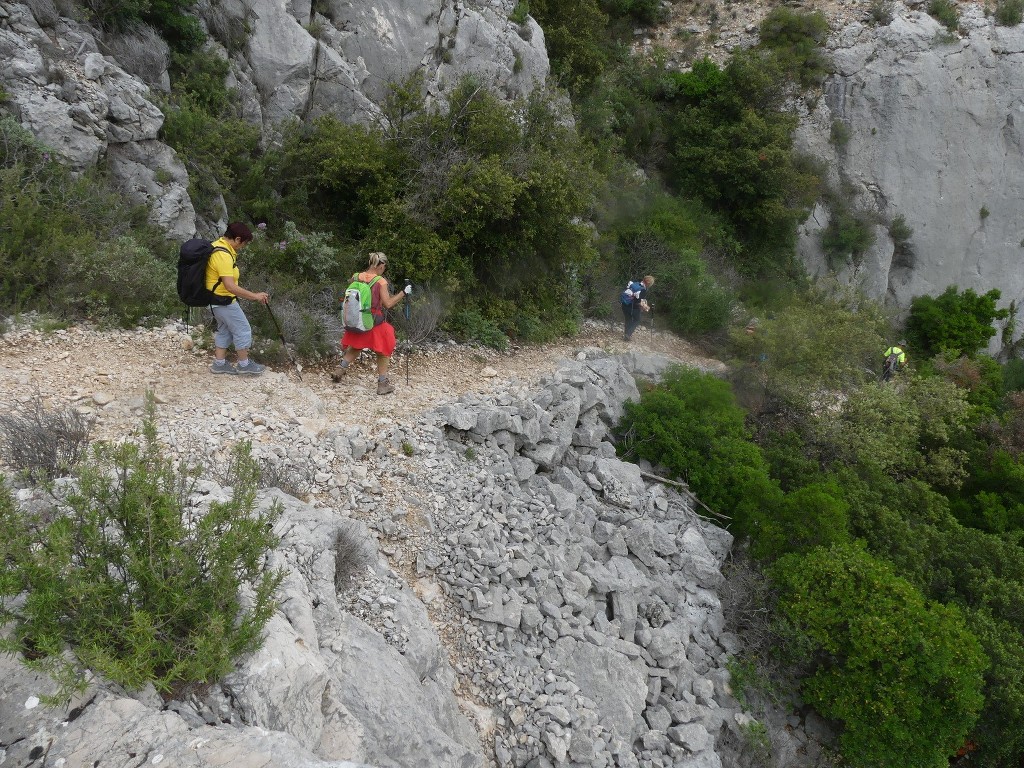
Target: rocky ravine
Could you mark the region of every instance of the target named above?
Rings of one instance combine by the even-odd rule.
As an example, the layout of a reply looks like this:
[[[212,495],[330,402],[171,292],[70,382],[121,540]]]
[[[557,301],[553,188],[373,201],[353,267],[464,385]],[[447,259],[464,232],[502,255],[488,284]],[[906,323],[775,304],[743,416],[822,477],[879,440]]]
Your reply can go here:
[[[388,399],[370,395],[371,374],[336,388],[309,370],[302,381],[280,371],[251,381],[205,374],[206,354],[184,350],[190,340],[179,328],[118,334],[75,329],[51,334],[14,330],[0,341],[1,405],[41,395],[52,405],[75,403],[97,415],[97,434],[118,438],[137,426],[143,390],[157,393],[159,434],[173,452],[222,460],[229,445],[249,438],[256,453],[304,484],[304,500],[269,490],[263,501],[282,500],[281,544],[268,563],[289,570],[262,648],[217,686],[181,701],[165,702],[152,691],[130,694],[99,681],[62,711],[38,705],[50,684],[8,658],[0,661],[0,762],[57,766],[111,765],[236,766],[720,766],[746,763],[752,722],[730,693],[725,661],[738,644],[725,625],[717,592],[732,536],[694,515],[689,498],[645,482],[636,466],[617,460],[608,434],[627,399],[638,397],[636,377],[656,377],[673,361],[718,368],[665,336],[652,341],[677,356],[620,351],[611,331],[589,328],[582,349],[556,347],[489,359],[482,353],[451,349],[417,357],[410,384]],[[372,547],[371,565],[352,590],[335,592],[335,542],[341,530]],[[776,765],[814,764],[820,753],[792,718],[771,731]],[[209,480],[194,501],[203,506],[227,492]],[[21,504],[52,504],[41,492],[20,490]],[[482,380],[477,369],[487,364],[503,374]]]

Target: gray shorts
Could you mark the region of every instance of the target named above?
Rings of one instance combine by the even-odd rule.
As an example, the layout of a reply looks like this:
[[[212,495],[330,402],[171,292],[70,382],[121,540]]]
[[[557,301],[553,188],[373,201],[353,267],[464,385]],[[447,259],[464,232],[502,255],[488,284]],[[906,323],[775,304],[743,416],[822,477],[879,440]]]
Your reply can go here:
[[[233,344],[236,350],[246,350],[250,348],[252,341],[252,333],[250,324],[237,300],[228,305],[213,305],[211,309],[217,322],[217,329],[214,335],[214,342],[217,348],[226,349]]]

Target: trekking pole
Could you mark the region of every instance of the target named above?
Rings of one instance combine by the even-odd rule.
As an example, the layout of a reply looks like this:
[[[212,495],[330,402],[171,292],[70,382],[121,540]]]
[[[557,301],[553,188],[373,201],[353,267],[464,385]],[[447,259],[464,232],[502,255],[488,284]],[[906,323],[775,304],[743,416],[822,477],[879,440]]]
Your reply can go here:
[[[301,371],[302,367],[297,361],[292,353],[284,336],[280,325],[271,308],[268,300],[265,306],[273,322],[287,354],[290,360],[294,366],[299,380],[302,381]]]
[[[411,304],[409,294],[405,293],[403,312],[406,323],[406,330],[410,337],[409,342],[409,347],[407,348],[405,357],[406,361],[406,383],[409,387],[410,377],[410,359],[412,350],[410,322],[411,316]],[[407,287],[412,283],[407,279],[404,282]]]

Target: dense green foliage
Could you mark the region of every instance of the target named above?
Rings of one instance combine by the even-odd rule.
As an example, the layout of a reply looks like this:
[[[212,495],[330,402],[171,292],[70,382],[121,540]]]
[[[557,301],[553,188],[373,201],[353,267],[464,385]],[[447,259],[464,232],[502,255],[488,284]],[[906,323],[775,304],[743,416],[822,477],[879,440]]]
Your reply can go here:
[[[185,12],[195,6],[195,0],[76,0],[83,5],[93,20],[106,29],[121,30],[140,22],[148,23],[161,32],[162,36],[173,46],[181,48],[197,47],[205,41],[205,35],[197,19]]]
[[[822,714],[845,724],[840,740],[843,754],[850,766],[911,766],[945,768],[949,757],[964,741],[982,706],[982,674],[988,663],[976,638],[969,632],[958,608],[925,600],[914,586],[897,576],[892,569],[861,550],[848,546],[816,549],[805,555],[788,555],[777,562],[772,573],[780,589],[780,606],[793,641],[787,646],[814,670],[803,680],[803,696]]]
[[[134,324],[147,317],[164,318],[173,310],[174,272],[167,246],[147,225],[145,208],[128,205],[97,170],[75,175],[46,148],[38,143],[12,119],[3,116],[0,120],[0,305],[12,310],[38,309],[73,316],[86,316],[121,324]]]
[[[76,473],[77,484],[55,516],[17,510],[6,487],[0,486],[0,598],[4,598],[0,619],[11,630],[0,643],[2,650],[23,653],[28,665],[50,673],[59,683],[58,699],[65,697],[82,684],[79,671],[87,667],[133,690],[152,682],[164,694],[189,684],[210,682],[230,671],[237,656],[259,646],[262,629],[274,607],[272,597],[283,575],[263,570],[264,554],[277,543],[271,529],[279,510],[257,510],[255,498],[259,468],[242,447],[235,464],[238,475],[230,502],[213,502],[205,513],[194,510],[187,502],[190,479],[159,453],[152,417],[146,421],[144,444],[100,445]],[[251,589],[251,604],[243,603],[241,588]],[[25,593],[23,603],[10,599]]]
[[[941,352],[972,356],[986,345],[996,332],[992,322],[1008,317],[1008,310],[996,308],[996,303],[1000,297],[1000,290],[993,289],[980,296],[972,289],[965,289],[961,294],[955,286],[949,286],[939,297],[919,296],[912,301],[907,326],[907,338],[922,357],[930,357]]]

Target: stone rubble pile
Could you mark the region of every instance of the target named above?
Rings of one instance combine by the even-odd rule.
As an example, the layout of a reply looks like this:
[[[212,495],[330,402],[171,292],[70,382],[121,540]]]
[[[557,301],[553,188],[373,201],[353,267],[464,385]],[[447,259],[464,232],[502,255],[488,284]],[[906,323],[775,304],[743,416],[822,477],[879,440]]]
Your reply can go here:
[[[739,644],[726,630],[717,590],[732,536],[695,515],[689,498],[659,484],[646,485],[637,466],[617,459],[611,436],[627,401],[639,398],[636,380],[663,375],[669,359],[635,353],[616,357],[588,348],[534,389],[513,379],[492,396],[469,395],[403,423],[325,426],[325,406],[313,392],[274,373],[248,394],[246,403],[207,400],[158,406],[158,435],[174,455],[224,467],[233,444],[249,439],[255,456],[295,485],[300,477],[308,502],[269,490],[262,503],[281,502],[280,545],[267,564],[288,570],[263,647],[219,685],[175,701],[118,691],[99,683],[65,710],[28,709],[21,703],[46,693],[46,682],[3,659],[0,714],[9,755],[24,756],[42,745],[52,758],[90,757],[111,765],[132,764],[126,753],[162,755],[176,766],[207,766],[231,754],[233,766],[397,766],[429,765],[436,768],[606,766],[716,766],[741,764],[752,720],[731,694],[726,663]],[[807,746],[798,719],[772,737],[783,765],[812,764],[817,752]],[[335,577],[356,550],[367,553],[369,566],[339,593]],[[228,496],[226,474],[200,486],[202,504]],[[39,492],[26,489],[18,494],[22,503],[40,503]],[[286,747],[294,752],[286,761],[270,757]]]
[[[716,589],[723,580],[719,568],[731,545],[731,535],[694,515],[689,498],[657,486],[647,488],[637,466],[617,459],[609,433],[622,415],[624,402],[640,397],[630,370],[659,374],[668,362],[633,353],[621,361],[587,349],[533,393],[519,387],[491,398],[469,397],[440,408],[415,430],[393,436],[392,475],[430,514],[431,542],[417,553],[414,568],[421,593],[436,593],[434,582],[472,622],[465,630],[465,672],[471,676],[474,694],[498,712],[495,752],[498,766],[721,766],[714,742],[722,729],[737,731],[749,720],[730,693],[725,664],[737,641],[726,633]],[[373,524],[387,539],[390,519],[383,514]]]

